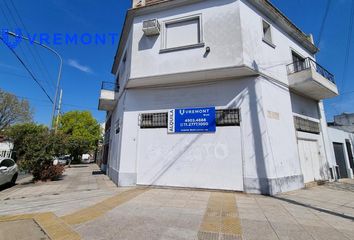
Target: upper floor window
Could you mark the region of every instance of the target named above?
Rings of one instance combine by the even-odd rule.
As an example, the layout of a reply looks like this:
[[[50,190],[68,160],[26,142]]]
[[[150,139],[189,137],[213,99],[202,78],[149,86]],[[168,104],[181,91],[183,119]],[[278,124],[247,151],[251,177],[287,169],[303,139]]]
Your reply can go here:
[[[301,71],[306,69],[306,63],[305,58],[302,57],[298,54],[293,51],[292,52],[292,59],[294,67],[294,71],[297,72]]]
[[[204,46],[202,32],[201,22],[201,18],[199,15],[197,16],[188,17],[164,22],[163,40],[162,45],[162,52],[167,51],[176,50],[180,50],[195,47]]]
[[[273,47],[274,47],[274,45],[272,41],[272,37],[271,26],[270,24],[263,20],[262,22],[263,32],[263,41],[264,41],[269,44]]]

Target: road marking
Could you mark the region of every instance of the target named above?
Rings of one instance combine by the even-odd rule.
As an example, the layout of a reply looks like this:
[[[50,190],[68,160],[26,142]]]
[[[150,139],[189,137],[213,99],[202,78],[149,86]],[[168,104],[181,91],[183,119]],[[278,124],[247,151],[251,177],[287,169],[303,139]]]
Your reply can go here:
[[[202,222],[198,234],[198,240],[217,239],[227,239],[231,240],[236,239],[242,239],[242,230],[240,220],[238,214],[236,202],[236,197],[234,193],[224,193],[212,192],[210,195],[207,208]]]
[[[89,221],[104,215],[107,212],[118,206],[127,202],[148,190],[147,188],[134,188],[129,190],[128,190],[106,199],[96,204],[73,213],[68,215],[62,216],[61,219],[70,225],[79,224]]]

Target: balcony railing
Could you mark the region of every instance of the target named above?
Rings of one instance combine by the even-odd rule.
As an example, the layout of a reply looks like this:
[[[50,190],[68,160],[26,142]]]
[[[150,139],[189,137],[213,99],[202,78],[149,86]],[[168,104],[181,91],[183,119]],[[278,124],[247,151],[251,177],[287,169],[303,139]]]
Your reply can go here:
[[[302,61],[293,62],[293,63],[287,65],[287,70],[289,75],[295,73],[303,71],[308,69],[312,69],[314,70],[325,78],[332,82],[333,83],[335,83],[335,80],[334,75],[327,71],[326,69],[310,58],[307,58]]]
[[[102,82],[101,89],[102,90],[106,90],[110,91],[119,92],[119,85],[115,83],[111,82]]]

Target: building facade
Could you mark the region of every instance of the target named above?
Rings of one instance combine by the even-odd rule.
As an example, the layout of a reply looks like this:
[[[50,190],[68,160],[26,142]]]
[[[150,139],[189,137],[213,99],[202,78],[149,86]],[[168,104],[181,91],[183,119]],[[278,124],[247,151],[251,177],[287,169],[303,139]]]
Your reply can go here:
[[[347,132],[354,133],[354,113],[342,113],[342,114],[334,116],[334,121],[328,124],[332,127],[333,128],[334,128],[342,130]]]
[[[98,108],[107,112],[108,136],[106,140],[107,172],[111,179],[119,186],[144,185],[220,189],[266,194],[274,194],[301,188],[307,183],[318,180],[328,180],[335,172],[335,163],[330,160],[332,149],[329,141],[322,99],[334,97],[339,94],[332,75],[316,62],[315,55],[318,51],[311,36],[303,33],[267,0],[190,0],[134,1],[132,9],[128,11],[112,70],[116,77],[116,83],[103,83]],[[169,133],[168,128],[169,110],[184,109],[215,108],[215,132]]]
[[[345,178],[353,178],[354,176],[353,172],[354,168],[354,159],[353,155],[354,151],[354,134],[349,132],[344,131],[333,127],[329,127],[328,129],[330,142],[333,148],[332,155],[333,163],[335,167],[335,173],[334,177],[338,179]]]
[[[10,158],[12,157],[13,143],[5,139],[4,137],[0,136],[0,158]]]

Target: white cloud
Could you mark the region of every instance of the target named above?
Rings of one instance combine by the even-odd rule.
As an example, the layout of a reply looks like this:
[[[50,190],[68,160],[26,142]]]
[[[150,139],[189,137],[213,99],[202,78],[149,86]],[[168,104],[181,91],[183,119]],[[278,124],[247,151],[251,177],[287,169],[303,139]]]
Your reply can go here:
[[[88,66],[82,65],[76,60],[72,59],[70,59],[67,61],[68,65],[81,71],[87,73],[91,74],[93,73],[92,69]]]

